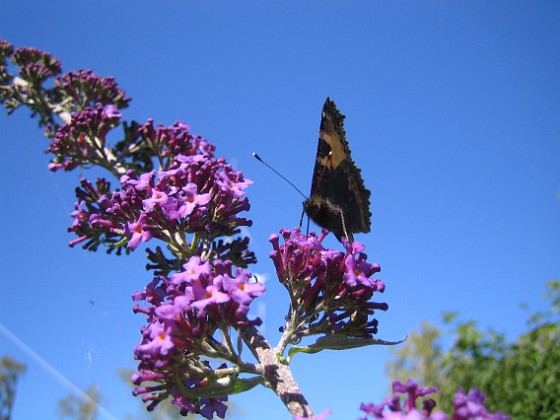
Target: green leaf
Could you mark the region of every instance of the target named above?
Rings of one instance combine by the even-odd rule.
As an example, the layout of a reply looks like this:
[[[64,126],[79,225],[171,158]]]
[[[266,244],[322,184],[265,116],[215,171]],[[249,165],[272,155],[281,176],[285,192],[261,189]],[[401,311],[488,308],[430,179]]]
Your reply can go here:
[[[241,379],[231,376],[221,378],[210,383],[206,387],[191,389],[186,388],[180,384],[178,384],[182,394],[190,398],[201,398],[222,397],[247,391],[258,385],[263,383],[263,378],[259,377],[248,379]]]
[[[315,343],[308,346],[295,346],[291,347],[288,353],[288,359],[291,359],[293,355],[301,352],[311,354],[319,352],[323,350],[343,350],[373,345],[393,345],[401,343],[406,340],[406,337],[401,340],[392,342],[379,339],[370,339],[355,337],[351,337],[332,335],[320,337]]]

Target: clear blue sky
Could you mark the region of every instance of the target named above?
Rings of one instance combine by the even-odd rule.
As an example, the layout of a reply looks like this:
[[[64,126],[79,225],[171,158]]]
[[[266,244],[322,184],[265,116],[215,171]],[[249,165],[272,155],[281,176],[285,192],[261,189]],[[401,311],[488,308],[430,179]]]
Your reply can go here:
[[[66,71],[89,67],[102,76],[113,76],[134,100],[123,117],[143,121],[152,116],[157,123],[170,124],[179,119],[216,144],[219,152],[255,182],[248,191],[252,204],[252,245],[260,260],[254,271],[269,275],[269,292],[260,305],[269,339],[274,344],[287,307],[286,292],[274,279],[267,238],[281,227],[296,227],[301,211],[301,196],[250,156],[255,150],[306,192],[310,187],[321,107],[329,95],[346,116],[346,130],[353,154],[372,193],[372,233],[356,237],[366,244],[369,258],[380,263],[390,310],[379,315],[381,339],[400,339],[426,319],[438,324],[441,311],[458,310],[464,319],[474,319],[514,337],[523,330],[527,314],[517,305],[524,301],[536,309],[543,307],[544,283],[560,274],[560,3],[555,1],[282,1],[278,2],[188,1],[145,2],[104,0],[95,2],[4,0],[0,14],[0,36],[15,44],[41,48],[60,58]],[[132,314],[130,294],[148,283],[143,252],[120,258],[68,248],[67,228],[74,201],[73,191],[82,173],[52,174],[47,171],[46,140],[24,110],[10,118],[0,115],[0,143],[3,149],[0,171],[0,322],[71,382],[84,389],[94,380],[105,397],[105,407],[117,418],[141,411],[115,372],[118,367],[133,367],[132,354],[143,318]],[[317,413],[331,406],[334,420],[357,418],[360,401],[380,401],[385,394],[384,364],[389,352],[382,347],[296,357],[292,367],[306,396]],[[55,418],[55,401],[68,393],[66,387],[4,334],[0,333],[0,355],[8,354],[28,365],[28,372],[19,384],[14,419]],[[234,418],[260,419],[265,411],[273,419],[289,418],[272,392],[262,389],[232,399],[239,407]]]

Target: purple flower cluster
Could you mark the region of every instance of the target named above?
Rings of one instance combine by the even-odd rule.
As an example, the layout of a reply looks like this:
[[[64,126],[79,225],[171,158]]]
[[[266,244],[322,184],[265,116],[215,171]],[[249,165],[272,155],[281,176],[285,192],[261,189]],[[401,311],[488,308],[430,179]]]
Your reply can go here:
[[[422,388],[409,378],[405,385],[396,380],[392,386],[394,395],[388,398],[382,403],[378,405],[371,403],[366,404],[362,403],[359,409],[366,413],[366,416],[357,420],[367,420],[368,418],[385,419],[422,419],[443,420],[447,417],[439,417],[443,414],[439,412],[432,414],[436,402],[431,398],[423,400],[422,404],[423,406],[420,412],[416,407],[416,402],[418,398],[437,392],[437,388]],[[406,394],[407,397],[404,403],[404,407],[401,406],[401,398],[398,394]],[[387,407],[389,411],[384,410]]]
[[[369,302],[375,292],[383,292],[384,284],[379,280],[370,277],[381,270],[378,264],[367,262],[364,245],[358,242],[349,243],[344,241],[345,253],[335,250],[323,248],[322,243],[326,231],[318,238],[313,232],[308,236],[301,234],[298,229],[280,231],[285,243],[280,246],[278,234],[270,237],[274,250],[269,254],[275,265],[279,280],[288,290],[296,303],[292,309],[298,311],[298,318],[301,322],[295,328],[295,336],[302,336],[316,334],[335,334],[368,338],[377,333],[378,320],[371,318],[375,310],[387,310],[387,303]]]
[[[192,246],[184,237],[184,233],[196,233],[209,243],[217,237],[235,235],[240,226],[250,226],[252,222],[239,216],[240,212],[249,210],[250,206],[247,198],[243,197],[245,188],[252,182],[243,178],[243,174],[235,170],[223,160],[214,157],[213,148],[206,140],[195,137],[193,141],[182,147],[183,154],[172,156],[169,169],[144,173],[139,176],[132,169],[121,177],[121,190],[109,194],[105,183],[102,191],[98,191],[88,181],[82,180],[82,188],[77,191],[79,201],[73,214],[74,222],[69,230],[75,232],[78,237],[71,245],[86,241],[85,248],[94,249],[101,243],[111,246],[122,246],[126,243],[128,249],[133,250],[141,243],[156,237],[170,244],[179,253]],[[188,127],[177,123],[170,131],[187,133]]]
[[[106,167],[111,164],[111,157],[114,162],[114,157],[108,156],[108,151],[106,147],[106,135],[113,128],[120,124],[121,115],[114,105],[98,105],[93,108],[87,107],[81,111],[72,113],[70,121],[58,129],[46,152],[55,153],[55,157],[49,166],[49,170],[56,171],[62,169],[69,171],[79,166],[98,165]]]
[[[422,401],[422,410],[416,409],[417,401],[420,397],[437,392],[437,388],[422,388],[410,378],[404,385],[398,381],[393,382],[393,396],[388,398],[382,403],[378,405],[371,403],[366,404],[362,403],[359,409],[367,414],[357,420],[378,419],[403,420],[407,419],[410,420],[447,420],[448,416],[444,413],[440,411],[433,411],[436,405],[435,401],[429,398]],[[460,388],[453,399],[454,409],[451,420],[507,420],[510,418],[500,413],[489,413],[484,406],[485,395],[480,391],[475,389],[470,390],[466,396]],[[407,397],[404,402],[404,406],[401,406],[401,399],[398,394],[405,394]],[[389,408],[388,412],[385,408]]]
[[[43,85],[47,79],[61,74],[61,63],[51,55],[35,48],[20,47],[14,50],[13,46],[4,40],[0,39],[0,101],[8,111],[8,115],[24,104],[31,109],[33,116],[38,115],[40,120],[39,125],[45,125],[54,122],[53,111],[57,106],[51,103],[51,100],[61,100],[57,94]],[[8,59],[19,68],[18,72],[19,76],[14,76],[8,69]]]
[[[250,303],[265,292],[265,288],[262,284],[250,281],[251,275],[248,271],[238,268],[234,270],[231,262],[218,260],[208,261],[193,255],[181,271],[168,277],[155,278],[144,290],[133,295],[135,301],[145,300],[150,306],[146,308],[136,304],[134,311],[147,314],[148,324],[142,331],[142,340],[135,350],[135,358],[140,361],[138,375],[133,376],[133,381],[138,387],[134,390],[135,395],[143,394],[143,401],[151,401],[148,410],[152,409],[165,398],[172,396],[172,403],[179,407],[183,415],[189,412],[202,414],[210,419],[214,409],[222,418],[225,411],[222,401],[227,398],[199,398],[208,382],[206,377],[214,373],[207,364],[198,359],[200,355],[233,360],[237,357],[232,349],[215,338],[215,332],[227,330],[231,327],[238,329],[260,324],[260,319],[251,320],[247,318]],[[140,386],[143,382],[155,382],[156,385]]]
[[[12,81],[13,77],[7,69],[8,61],[9,57],[12,55],[14,50],[12,44],[0,38],[0,86],[3,86],[0,90],[0,103],[7,105],[5,102],[9,97],[8,89],[6,88]]]
[[[7,59],[13,54],[14,48],[13,50],[13,45],[5,40],[0,38],[0,67],[3,71],[3,69],[7,64]]]
[[[0,100],[10,113],[22,105],[28,106],[32,111],[33,115],[39,115],[39,124],[46,127],[45,135],[52,139],[60,125],[56,115],[68,123],[70,113],[83,111],[87,109],[95,110],[99,107],[103,108],[110,105],[116,109],[127,108],[130,98],[125,97],[125,92],[119,88],[112,77],[102,77],[95,74],[90,70],[71,72],[61,76],[62,67],[58,59],[47,53],[34,48],[20,47],[14,50],[10,43],[0,39],[0,82],[3,86],[0,90]],[[15,77],[7,71],[8,58],[19,68],[18,73],[19,77]],[[48,79],[55,77],[54,84],[47,85]]]
[[[494,413],[489,413],[484,404],[486,397],[483,392],[477,389],[472,389],[465,395],[462,389],[459,389],[453,398],[454,410],[452,420],[468,420],[472,419],[491,420],[507,420],[510,418],[504,415],[500,412]]]
[[[125,91],[119,88],[113,77],[103,77],[96,74],[89,70],[80,70],[75,72],[70,72],[60,77],[55,81],[55,85],[59,90],[61,94],[72,98],[74,106],[73,111],[88,108],[94,108],[100,105],[102,106],[111,105],[119,109],[127,108],[130,98],[125,96]]]
[[[189,126],[181,122],[177,122],[172,126],[164,126],[160,125],[154,127],[153,120],[149,119],[145,124],[138,128],[138,132],[140,136],[140,144],[139,148],[144,148],[149,150],[158,157],[160,166],[165,169],[169,168],[176,156],[183,155],[192,155],[200,151],[201,154],[208,156],[214,156],[215,146],[199,136],[191,133]]]
[[[15,50],[12,56],[12,61],[20,67],[19,75],[28,82],[40,84],[49,77],[56,76],[61,73],[62,69],[61,65],[58,59],[54,57],[50,54],[34,48],[20,47]]]

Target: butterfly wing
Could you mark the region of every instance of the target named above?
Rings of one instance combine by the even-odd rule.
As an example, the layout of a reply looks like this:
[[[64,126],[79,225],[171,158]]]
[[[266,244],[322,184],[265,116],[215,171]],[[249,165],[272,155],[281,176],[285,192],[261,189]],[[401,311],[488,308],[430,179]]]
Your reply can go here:
[[[312,181],[311,196],[304,204],[304,208],[312,220],[319,225],[335,233],[338,238],[348,235],[350,240],[352,232],[369,232],[371,215],[370,210],[370,191],[365,187],[360,170],[353,161],[344,130],[343,123],[345,116],[339,112],[333,101],[327,98],[323,107],[316,160]]]

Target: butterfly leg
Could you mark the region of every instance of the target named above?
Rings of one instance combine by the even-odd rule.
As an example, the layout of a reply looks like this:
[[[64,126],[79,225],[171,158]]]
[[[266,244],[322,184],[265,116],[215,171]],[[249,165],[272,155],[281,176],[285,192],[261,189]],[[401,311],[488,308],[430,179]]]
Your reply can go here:
[[[351,232],[349,234],[347,230],[346,231],[346,226],[345,222],[344,213],[342,209],[341,208],[337,208],[340,214],[342,223],[342,227],[344,232],[344,234],[350,243],[351,243],[354,241],[353,236]]]

